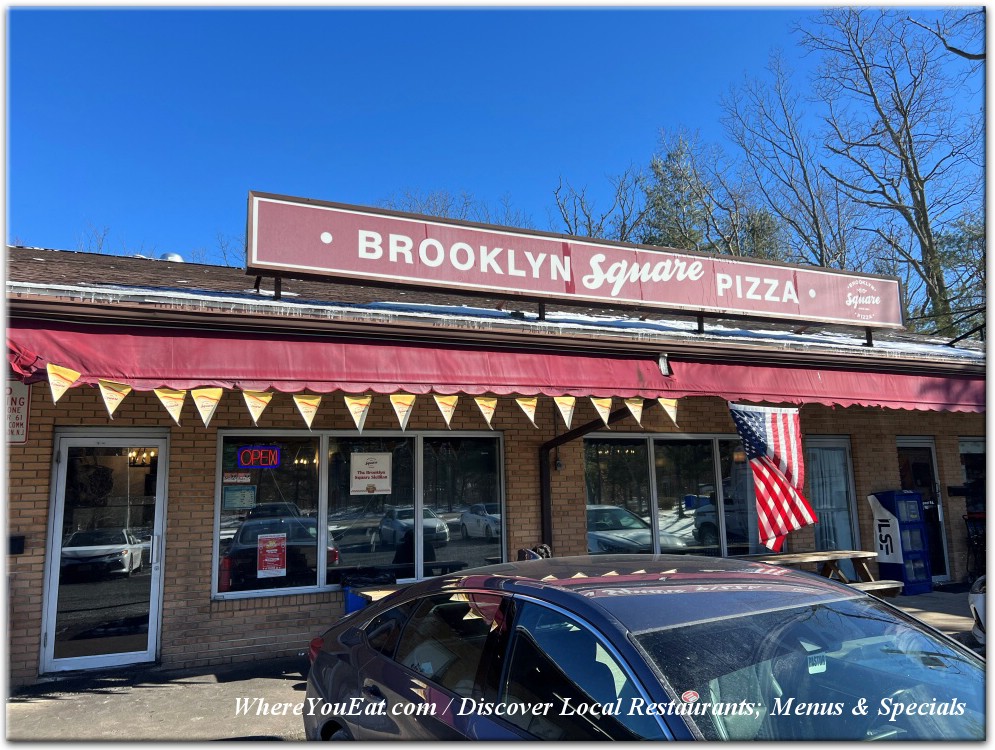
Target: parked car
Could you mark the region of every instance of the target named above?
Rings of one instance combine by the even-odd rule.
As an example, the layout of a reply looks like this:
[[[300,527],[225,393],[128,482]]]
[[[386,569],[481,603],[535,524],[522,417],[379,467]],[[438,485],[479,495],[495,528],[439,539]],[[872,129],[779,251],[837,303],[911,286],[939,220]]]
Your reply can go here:
[[[481,537],[489,541],[501,538],[501,514],[500,503],[479,503],[471,505],[469,509],[460,514],[459,523],[462,538],[467,540],[473,537]]]
[[[756,516],[750,500],[727,495],[724,500],[724,517],[728,544],[745,544],[749,542],[751,527],[756,527]],[[712,499],[694,509],[694,536],[701,545],[710,547],[719,545],[719,529],[715,505]]]
[[[587,554],[635,553],[653,553],[653,538],[651,524],[623,507],[611,505],[587,505]],[[662,553],[686,547],[686,542],[678,536],[661,531],[658,534]]]
[[[295,503],[285,502],[258,503],[246,513],[246,519],[273,517],[295,516],[299,517],[303,516],[299,508]]]
[[[849,586],[809,573],[740,560],[684,555],[613,555],[555,558],[500,564],[418,582],[343,618],[311,641],[303,723],[308,739],[403,740],[608,739],[795,740],[979,740],[985,737],[985,662],[972,651],[898,609]]]
[[[968,601],[969,606],[974,622],[972,633],[979,644],[986,645],[985,616],[986,576],[982,575],[973,583],[969,592]]]
[[[401,542],[407,531],[413,529],[414,523],[414,508],[410,507],[389,507],[380,521],[378,528],[379,539],[382,544],[390,546],[395,546]],[[423,524],[423,540],[436,546],[445,546],[450,540],[450,533],[447,523],[433,510],[425,507],[422,512]]]
[[[221,559],[217,588],[220,592],[312,585],[317,584],[317,519],[297,516],[250,518],[242,523]],[[339,549],[330,537],[327,542],[326,563],[329,578],[340,561]],[[272,555],[271,561],[266,561],[267,553]],[[267,545],[272,545],[272,550],[267,550]]]
[[[63,545],[60,563],[61,576],[96,577],[103,575],[122,575],[129,576],[143,567],[143,552],[141,542],[129,528],[102,528],[100,529],[75,531]]]

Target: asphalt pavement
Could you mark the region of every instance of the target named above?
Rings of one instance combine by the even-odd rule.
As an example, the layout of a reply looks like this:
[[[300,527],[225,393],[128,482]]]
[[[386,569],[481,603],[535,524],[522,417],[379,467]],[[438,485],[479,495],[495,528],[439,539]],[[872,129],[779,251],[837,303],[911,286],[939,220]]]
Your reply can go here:
[[[304,740],[302,718],[292,712],[303,709],[307,663],[303,656],[194,670],[165,670],[155,667],[114,670],[47,681],[15,691],[7,700],[6,733],[7,740],[74,741],[123,741]],[[916,596],[899,596],[890,601],[983,654],[970,633],[973,623],[967,607],[967,585],[954,585]]]

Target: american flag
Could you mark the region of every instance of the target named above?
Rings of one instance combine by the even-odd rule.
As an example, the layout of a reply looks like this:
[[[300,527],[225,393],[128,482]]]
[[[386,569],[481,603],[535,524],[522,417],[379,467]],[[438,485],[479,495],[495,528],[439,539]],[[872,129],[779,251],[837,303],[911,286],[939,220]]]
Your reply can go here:
[[[731,414],[744,445],[754,477],[760,541],[771,550],[780,552],[787,534],[817,521],[817,517],[808,502],[801,493],[804,481],[804,467],[798,410],[793,408],[775,408],[730,404]]]

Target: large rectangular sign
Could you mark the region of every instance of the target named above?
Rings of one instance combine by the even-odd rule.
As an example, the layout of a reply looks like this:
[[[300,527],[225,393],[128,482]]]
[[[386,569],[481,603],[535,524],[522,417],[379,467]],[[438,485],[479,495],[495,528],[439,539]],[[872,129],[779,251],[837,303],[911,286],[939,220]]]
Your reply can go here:
[[[814,267],[785,265],[619,244],[395,214],[379,210],[250,192],[246,267],[249,273],[322,277],[343,281],[389,284],[581,304],[644,308],[720,316],[729,315],[893,328],[903,327],[899,283],[896,278],[855,274]]]

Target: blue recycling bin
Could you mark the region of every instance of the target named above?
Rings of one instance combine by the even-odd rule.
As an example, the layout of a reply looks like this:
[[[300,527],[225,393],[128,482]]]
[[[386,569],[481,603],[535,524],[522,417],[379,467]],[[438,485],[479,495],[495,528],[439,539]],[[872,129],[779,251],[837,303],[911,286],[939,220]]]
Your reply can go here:
[[[871,503],[874,519],[874,534],[881,578],[903,581],[902,595],[913,595],[931,592],[933,588],[930,561],[929,540],[921,493],[901,489],[872,494],[868,499]]]

